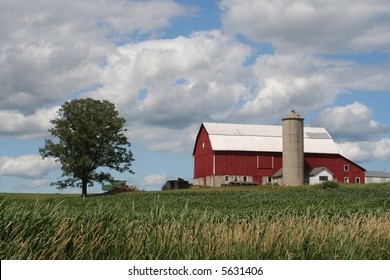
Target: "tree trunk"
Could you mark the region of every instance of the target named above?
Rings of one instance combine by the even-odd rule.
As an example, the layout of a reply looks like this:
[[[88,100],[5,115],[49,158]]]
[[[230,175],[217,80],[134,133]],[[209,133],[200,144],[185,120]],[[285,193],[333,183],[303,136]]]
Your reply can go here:
[[[81,197],[87,197],[87,186],[88,180],[83,179],[82,182],[82,193]]]

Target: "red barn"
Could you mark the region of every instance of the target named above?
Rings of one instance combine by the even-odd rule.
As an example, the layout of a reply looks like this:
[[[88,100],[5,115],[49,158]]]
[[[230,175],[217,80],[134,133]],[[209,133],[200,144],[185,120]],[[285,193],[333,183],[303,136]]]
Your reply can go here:
[[[282,126],[256,125],[230,124],[220,123],[203,123],[197,135],[193,152],[194,162],[194,185],[217,186],[236,184],[263,184],[279,182],[283,175],[282,162]],[[364,184],[365,176],[365,169],[346,158],[339,153],[336,145],[326,129],[314,127],[304,127],[304,160],[305,182],[312,184],[327,180],[334,180],[341,183],[357,183]]]

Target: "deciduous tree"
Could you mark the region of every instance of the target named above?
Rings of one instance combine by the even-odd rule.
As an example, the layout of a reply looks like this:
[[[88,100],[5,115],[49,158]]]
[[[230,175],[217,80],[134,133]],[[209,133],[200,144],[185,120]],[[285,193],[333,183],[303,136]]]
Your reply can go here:
[[[57,118],[50,120],[54,127],[49,130],[54,139],[46,139],[44,147],[38,150],[43,158],[48,157],[53,157],[62,164],[62,176],[64,179],[51,184],[59,189],[63,189],[69,187],[82,187],[82,197],[87,196],[87,186],[93,186],[93,182],[98,182],[109,181],[113,179],[110,173],[101,170],[107,168],[121,172],[126,172],[134,173],[131,169],[131,165],[133,161],[133,155],[130,149],[131,144],[123,133],[125,130],[125,119],[120,116],[113,103],[106,100],[102,101],[88,98],[84,99],[75,99],[64,103],[59,110]]]

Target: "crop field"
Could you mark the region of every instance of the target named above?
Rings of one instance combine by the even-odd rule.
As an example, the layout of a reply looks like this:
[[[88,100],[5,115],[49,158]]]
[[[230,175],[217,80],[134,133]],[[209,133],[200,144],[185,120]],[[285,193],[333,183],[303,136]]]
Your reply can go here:
[[[0,259],[44,259],[48,260],[81,259],[85,260],[94,259],[102,260],[111,259],[256,259],[390,259],[390,184],[363,186],[343,186],[337,189],[323,189],[318,186],[292,187],[263,187],[199,189],[158,192],[136,192],[111,195],[92,195],[85,199],[71,195],[48,195],[0,194]]]

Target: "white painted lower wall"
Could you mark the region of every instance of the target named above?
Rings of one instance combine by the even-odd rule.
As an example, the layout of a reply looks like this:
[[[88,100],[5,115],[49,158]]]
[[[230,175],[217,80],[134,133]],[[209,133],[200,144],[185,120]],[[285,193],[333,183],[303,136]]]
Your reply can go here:
[[[204,177],[198,178],[194,178],[193,183],[194,185],[199,186],[220,187],[226,184],[237,182],[246,182],[251,183],[253,182],[253,178],[252,176],[240,175],[225,175],[221,176],[206,176],[204,181]]]
[[[375,177],[367,177],[365,178],[365,182],[366,184],[373,183],[385,183],[390,182],[390,178],[385,178],[381,177],[383,178]]]

